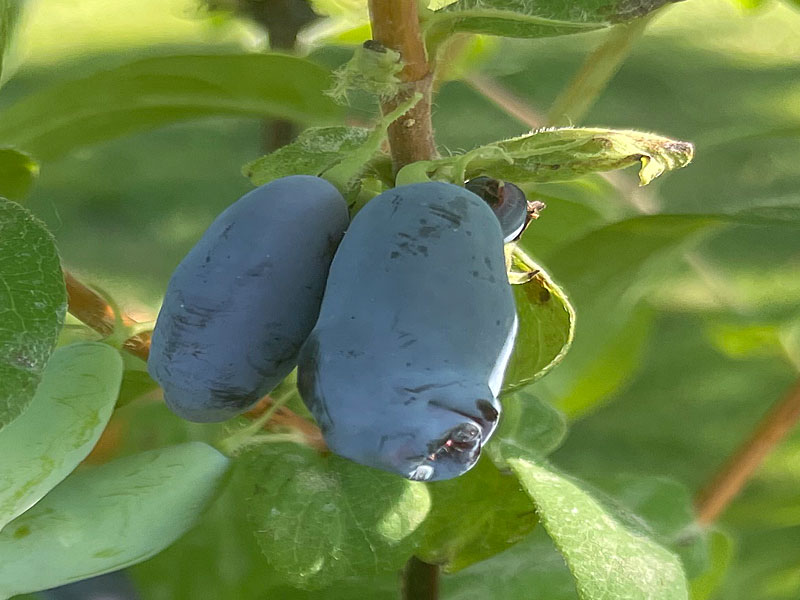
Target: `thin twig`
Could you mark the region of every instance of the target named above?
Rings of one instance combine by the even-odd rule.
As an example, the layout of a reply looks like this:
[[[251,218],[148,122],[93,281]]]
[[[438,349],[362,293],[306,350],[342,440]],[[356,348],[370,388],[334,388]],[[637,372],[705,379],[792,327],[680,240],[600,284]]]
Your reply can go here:
[[[102,296],[81,282],[69,272],[64,272],[67,291],[69,312],[79,320],[102,335],[107,336],[112,333],[115,325],[114,311]],[[270,421],[270,425],[285,427],[302,432],[307,444],[318,449],[326,449],[322,435],[318,427],[285,407],[280,407],[275,413]],[[147,331],[135,335],[127,339],[122,346],[124,350],[146,361],[149,354],[151,332]],[[244,415],[254,420],[273,405],[269,396],[264,396],[255,407]],[[120,316],[124,324],[134,324],[135,320],[124,314]]]
[[[548,124],[571,124],[581,121],[596,100],[606,88],[629,54],[634,44],[642,35],[656,13],[652,13],[629,23],[616,25],[608,34],[601,45],[590,54],[568,85],[554,101],[547,118]]]
[[[698,514],[698,521],[703,524],[711,524],[720,516],[749,480],[766,457],[785,437],[795,426],[800,419],[800,380],[793,385],[784,398],[773,406],[750,436],[726,462],[722,468],[698,494],[695,501],[696,510]]]

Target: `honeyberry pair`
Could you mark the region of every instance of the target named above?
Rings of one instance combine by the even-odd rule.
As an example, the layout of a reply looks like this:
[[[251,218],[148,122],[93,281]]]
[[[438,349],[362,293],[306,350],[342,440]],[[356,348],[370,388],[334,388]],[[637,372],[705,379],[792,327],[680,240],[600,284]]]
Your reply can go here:
[[[176,414],[193,421],[222,421],[245,411],[297,367],[299,392],[318,423],[331,450],[354,461],[419,480],[440,480],[458,476],[473,466],[499,420],[500,405],[497,399],[517,331],[517,317],[506,273],[503,243],[521,231],[526,215],[524,195],[517,187],[484,178],[468,183],[480,196],[460,186],[437,182],[404,185],[387,191],[369,201],[348,226],[348,207],[339,192],[324,179],[308,176],[289,176],[264,185],[243,196],[219,216],[174,272],[154,331],[148,369],[162,386],[167,404]]]

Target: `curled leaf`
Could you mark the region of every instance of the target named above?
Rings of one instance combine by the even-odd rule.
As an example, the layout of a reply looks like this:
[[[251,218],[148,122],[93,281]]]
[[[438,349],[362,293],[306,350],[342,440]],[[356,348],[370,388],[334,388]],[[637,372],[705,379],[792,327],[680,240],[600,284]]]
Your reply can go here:
[[[593,173],[622,169],[637,164],[641,165],[639,176],[641,185],[646,185],[665,172],[686,166],[693,158],[694,149],[692,144],[645,132],[596,128],[553,128],[533,131],[528,134],[475,149],[466,154],[432,161],[426,166],[433,179],[447,179],[460,176],[462,168],[467,178],[485,175],[518,183],[540,183],[571,180]]]

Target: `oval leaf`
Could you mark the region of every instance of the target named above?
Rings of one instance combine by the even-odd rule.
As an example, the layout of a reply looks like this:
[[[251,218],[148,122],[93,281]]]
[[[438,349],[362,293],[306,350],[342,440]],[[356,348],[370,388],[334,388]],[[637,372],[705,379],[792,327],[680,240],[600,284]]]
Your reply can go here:
[[[77,147],[186,119],[213,116],[269,116],[290,119],[309,124],[321,124],[337,120],[342,110],[323,92],[331,86],[331,77],[325,69],[303,58],[274,54],[249,54],[243,55],[170,56],[146,59],[94,74],[82,79],[61,83],[23,98],[5,110],[0,125],[0,141],[25,148],[41,160],[55,158]]]
[[[66,290],[60,263],[53,238],[46,228],[25,209],[16,203],[0,198],[0,323],[0,429],[16,418],[30,403],[46,363],[53,349],[66,312]]]
[[[349,577],[367,577],[398,570],[412,553],[419,529],[430,508],[429,492],[424,483],[409,481],[398,476],[362,466],[334,455],[324,456],[304,445],[264,445],[252,453],[246,463],[254,488],[248,501],[250,516],[258,542],[272,569],[283,576],[284,582],[300,588],[319,588]]]
[[[542,524],[563,556],[574,577],[579,596],[583,600],[605,600],[609,598],[623,598],[631,600],[688,600],[687,582],[679,560],[676,556],[646,537],[631,532],[604,510],[602,506],[579,486],[535,460],[521,457],[513,452],[507,458],[508,463],[535,504]]]
[[[512,356],[507,369],[504,384],[504,392],[512,391],[537,380],[560,362],[567,352],[572,341],[574,330],[575,314],[563,291],[549,279],[548,275],[529,258],[525,257],[525,269],[532,269],[533,277],[527,282],[512,287],[514,294],[519,322],[519,328]]]
[[[142,561],[166,548],[191,527],[215,495],[229,464],[228,459],[210,446],[196,442],[144,452],[111,462],[102,466],[74,473],[31,509],[7,525],[0,535],[0,597],[5,598],[18,594],[46,589],[116,570]]]
[[[508,37],[535,38],[585,32],[640,17],[664,5],[677,0],[582,0],[578,2],[564,2],[560,0],[459,0],[434,13],[428,22],[429,32],[438,36],[447,33],[463,31]]]
[[[301,133],[295,141],[269,154],[255,160],[243,167],[243,174],[251,180],[254,185],[261,185],[288,175],[302,174],[318,176],[339,163],[346,157],[359,149],[369,136],[371,130],[364,128],[340,126],[319,128],[310,128]]]
[[[18,201],[22,200],[27,194],[39,172],[38,164],[29,156],[12,148],[0,148],[0,195]]]
[[[0,437],[0,455],[3,465],[0,475],[0,529],[37,502],[77,467],[92,449],[103,431],[113,411],[122,375],[122,359],[115,349],[105,344],[88,342],[70,345],[56,350],[48,363],[30,406],[22,415],[4,429]]]
[[[522,491],[516,478],[500,471],[487,457],[483,457],[473,469],[458,478],[428,484],[432,502],[431,510],[423,525],[424,538],[416,553],[424,561],[442,566],[446,572],[452,573],[504,551],[524,538],[536,525],[537,519],[527,495]]]

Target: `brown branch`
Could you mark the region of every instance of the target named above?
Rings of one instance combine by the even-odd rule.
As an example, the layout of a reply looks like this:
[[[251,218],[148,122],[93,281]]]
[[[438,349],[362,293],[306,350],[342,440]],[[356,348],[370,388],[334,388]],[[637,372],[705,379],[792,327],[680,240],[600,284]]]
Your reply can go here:
[[[393,98],[383,102],[381,107],[383,114],[388,114],[419,91],[423,97],[416,105],[389,127],[388,135],[395,171],[412,162],[432,159],[436,154],[431,117],[431,91],[433,79],[421,34],[416,0],[369,0],[369,7],[373,38],[385,46],[400,53],[405,66],[399,76],[403,84],[399,93]]]
[[[110,305],[101,296],[78,280],[69,271],[64,271],[65,280],[68,297],[69,312],[82,322],[102,335],[107,336],[113,332],[115,324],[114,312]]]
[[[79,320],[102,335],[107,336],[113,332],[115,324],[114,310],[101,295],[82,283],[69,272],[64,272],[68,298],[68,311]],[[326,448],[322,435],[318,427],[285,407],[280,407],[270,421],[270,425],[274,425],[300,431],[306,439],[306,444],[321,450]],[[149,354],[151,332],[147,331],[135,335],[127,339],[122,346],[124,350],[146,361]],[[264,413],[273,401],[267,396],[260,400],[258,404],[244,416],[253,419]],[[124,324],[134,324],[135,320],[124,314],[120,316]]]
[[[751,435],[729,459],[707,486],[698,493],[695,503],[699,522],[703,524],[713,523],[724,511],[738,494],[767,456],[795,426],[800,418],[800,381],[797,381],[782,400],[775,404]]]

